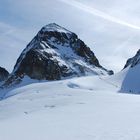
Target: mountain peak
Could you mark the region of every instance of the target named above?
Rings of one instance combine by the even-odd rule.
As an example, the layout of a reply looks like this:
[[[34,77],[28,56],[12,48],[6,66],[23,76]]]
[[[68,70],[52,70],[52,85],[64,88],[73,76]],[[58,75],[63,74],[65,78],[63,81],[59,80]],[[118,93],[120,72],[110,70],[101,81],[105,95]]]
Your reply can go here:
[[[100,75],[113,74],[113,72],[108,70],[101,66],[98,60],[95,55],[87,45],[81,40],[80,40],[76,34],[71,32],[64,28],[54,23],[52,23],[43,27],[23,51],[17,61],[13,71],[11,75],[5,84],[7,85],[15,83],[19,83],[24,77],[25,76],[27,76],[33,79],[42,80],[57,80],[78,76],[82,76],[91,74],[96,75]]]
[[[65,33],[73,33],[63,27],[55,23],[51,23],[47,25],[42,28],[43,33],[44,32],[49,31],[55,31]]]
[[[9,74],[9,72],[4,68],[0,67],[0,82],[6,80],[8,78]]]

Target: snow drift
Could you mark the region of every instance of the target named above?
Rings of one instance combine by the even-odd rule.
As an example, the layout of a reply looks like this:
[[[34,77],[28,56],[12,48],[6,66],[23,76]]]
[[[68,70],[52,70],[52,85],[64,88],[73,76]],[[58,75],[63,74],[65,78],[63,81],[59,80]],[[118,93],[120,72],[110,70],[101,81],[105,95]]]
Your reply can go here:
[[[126,72],[127,71],[124,79],[122,84],[121,91],[122,92],[138,93],[140,93],[140,50],[139,50],[134,57],[133,57],[129,59],[128,60],[124,68],[124,71],[126,68]]]

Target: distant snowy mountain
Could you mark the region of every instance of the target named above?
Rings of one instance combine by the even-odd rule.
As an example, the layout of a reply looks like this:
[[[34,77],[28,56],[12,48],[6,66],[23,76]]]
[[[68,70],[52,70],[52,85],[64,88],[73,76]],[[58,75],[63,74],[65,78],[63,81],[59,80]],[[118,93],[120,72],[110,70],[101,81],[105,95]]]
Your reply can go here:
[[[128,60],[124,68],[125,70],[126,68],[127,72],[123,81],[121,89],[122,92],[127,92],[140,93],[140,75],[139,77],[140,73],[140,50],[139,50],[134,57],[133,57],[129,59]]]
[[[86,44],[81,40],[80,40],[76,34],[54,23],[53,23],[43,27],[23,51],[17,61],[13,71],[10,77],[6,82],[5,85],[14,84],[14,83],[18,83],[25,77],[23,76],[27,76],[33,79],[44,80],[57,80],[66,78],[70,77],[88,75],[92,74],[97,75],[102,75],[113,74],[113,71],[109,71],[100,65],[99,61],[98,60],[94,54]]]

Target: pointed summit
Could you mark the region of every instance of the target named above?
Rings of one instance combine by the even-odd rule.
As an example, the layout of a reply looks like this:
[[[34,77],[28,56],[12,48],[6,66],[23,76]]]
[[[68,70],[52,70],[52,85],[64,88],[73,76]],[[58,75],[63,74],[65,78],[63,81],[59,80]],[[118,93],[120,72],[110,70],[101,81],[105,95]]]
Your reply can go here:
[[[71,32],[63,27],[62,27],[55,23],[51,23],[47,25],[42,28],[43,33],[44,32],[49,31],[55,31],[65,33],[73,33]]]
[[[0,67],[0,82],[1,82],[7,79],[9,75],[9,72],[4,68]]]

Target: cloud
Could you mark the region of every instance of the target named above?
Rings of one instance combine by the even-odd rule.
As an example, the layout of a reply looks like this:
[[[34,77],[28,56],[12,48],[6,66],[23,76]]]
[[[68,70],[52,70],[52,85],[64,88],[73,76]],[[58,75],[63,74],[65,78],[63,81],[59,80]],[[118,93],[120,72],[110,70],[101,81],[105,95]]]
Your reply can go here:
[[[84,11],[94,15],[97,16],[98,16],[105,19],[115,23],[122,24],[120,25],[126,26],[131,28],[140,30],[140,26],[137,26],[130,23],[126,22],[114,17],[107,14],[95,8],[89,6],[77,1],[73,0],[70,1],[66,0],[60,0],[60,1],[75,7],[80,9]]]
[[[10,72],[12,71],[17,59],[19,56],[21,52],[27,44],[29,42],[26,40],[30,40],[29,35],[28,36],[29,31],[24,31],[24,29],[21,29],[10,25],[3,22],[0,22],[0,66],[4,67]]]

